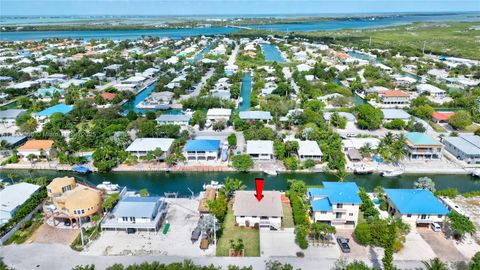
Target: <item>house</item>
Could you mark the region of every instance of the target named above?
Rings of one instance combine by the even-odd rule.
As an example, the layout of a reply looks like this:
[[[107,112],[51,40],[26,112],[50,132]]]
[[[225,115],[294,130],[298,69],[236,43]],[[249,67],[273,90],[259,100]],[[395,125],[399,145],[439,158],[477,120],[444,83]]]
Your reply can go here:
[[[167,124],[184,126],[189,125],[190,119],[191,121],[191,116],[189,115],[177,114],[179,115],[167,114],[163,114],[156,118],[156,120],[159,125],[163,125]]]
[[[410,96],[408,93],[398,90],[388,90],[384,91],[380,91],[379,94],[380,98],[380,102],[382,106],[395,107],[405,107],[410,106]]]
[[[186,144],[184,148],[184,155],[187,160],[203,161],[202,160],[206,161],[211,160],[215,161],[218,159],[220,151],[220,140],[189,140]]]
[[[65,90],[54,87],[50,87],[46,88],[40,88],[36,91],[34,95],[37,97],[42,98],[46,98],[46,97],[50,98],[54,96],[57,92],[60,96],[63,96],[64,95],[64,91]]]
[[[301,72],[306,72],[312,70],[313,68],[312,66],[305,64],[300,64],[296,66],[298,71]]]
[[[32,154],[37,157],[48,156],[50,156],[52,148],[54,141],[52,140],[37,140],[31,139],[33,140],[28,140],[25,144],[17,148],[18,154],[19,156],[24,158],[25,159],[30,155]]]
[[[16,119],[27,112],[27,110],[19,109],[6,109],[8,110],[0,111],[0,119],[2,126],[3,124],[5,128],[8,127],[14,126],[16,123]]]
[[[0,142],[5,142],[8,144],[7,149],[12,149],[17,147],[20,145],[21,145],[27,141],[27,137],[25,136],[0,136]]]
[[[263,191],[264,198],[259,201],[256,199],[254,191],[235,191],[235,198],[233,206],[233,214],[235,217],[235,222],[238,226],[253,227],[276,229],[280,229],[283,217],[283,210],[281,198],[281,193],[277,191]]]
[[[262,121],[266,122],[272,119],[271,113],[268,111],[240,111],[239,114],[240,119],[247,121]]]
[[[72,111],[73,109],[73,105],[57,104],[41,111],[35,114],[35,118],[39,121],[44,120],[47,118],[51,117],[53,114],[57,113],[66,114]]]
[[[40,189],[40,186],[28,183],[23,182],[7,186],[2,190],[0,192],[0,225],[7,223],[15,214],[18,209],[34,194]]]
[[[462,160],[469,164],[480,164],[480,136],[461,134],[460,133],[458,137],[443,137],[442,140],[445,149],[459,160]]]
[[[323,182],[323,188],[309,188],[307,193],[310,203],[310,208],[311,218],[313,222],[320,222],[329,224],[338,228],[355,227],[358,221],[359,207],[362,203],[362,201],[358,194],[359,192],[358,186],[353,182]]]
[[[142,76],[132,76],[122,82],[122,83],[127,84],[132,84],[138,86],[139,86],[144,82],[146,81],[146,78]]]
[[[116,93],[104,92],[99,95],[103,98],[101,99],[103,99],[107,101],[113,101],[117,96],[117,94]]]
[[[164,160],[167,154],[170,153],[171,147],[175,139],[165,138],[136,138],[125,151],[129,153],[138,156],[143,156],[150,152],[155,150],[159,147],[164,153],[159,159]]]
[[[298,153],[299,159],[303,161],[311,159],[312,160],[317,161],[321,161],[323,154],[317,142],[316,141],[312,141],[306,140],[308,141],[300,141],[298,142],[299,146]]]
[[[405,121],[403,122],[408,122],[411,116],[410,114],[405,111],[401,109],[381,109],[382,112],[384,117],[384,122],[389,122],[393,120],[398,119]]]
[[[407,144],[406,149],[407,147],[407,154],[408,158],[413,159],[419,159],[428,160],[441,159],[442,153],[443,145],[424,133],[414,132],[410,132],[406,134]]]
[[[167,212],[167,204],[163,198],[159,197],[140,197],[126,196],[121,199],[110,213],[106,216],[101,225],[102,230],[124,230],[126,231],[130,228],[138,230],[153,231],[158,231],[162,224]]]
[[[420,84],[416,86],[417,91],[421,94],[427,93],[428,95],[438,99],[442,99],[445,98],[446,94],[446,91],[439,88],[435,86],[428,84]]]
[[[47,193],[48,197],[43,207],[46,219],[52,218],[53,225],[56,226],[59,224],[68,220],[73,227],[77,224],[79,224],[79,219],[82,219],[81,222],[86,222],[91,221],[93,216],[102,211],[102,192],[98,190],[82,184],[76,183],[75,178],[71,177],[54,178],[51,183],[47,186]]]
[[[352,113],[344,112],[337,112],[339,116],[344,118],[349,122],[355,122],[356,118],[355,117]],[[326,121],[330,121],[333,113],[331,112],[325,112],[323,115],[323,116]]]
[[[385,189],[387,207],[387,211],[392,217],[403,219],[401,220],[413,227],[428,226],[434,222],[442,224],[445,220],[446,216],[449,212],[447,208],[428,190],[416,189]]]
[[[274,153],[273,148],[273,141],[265,140],[248,140],[247,143],[246,153],[252,157],[252,159],[257,160],[272,160],[273,158]]]
[[[441,123],[441,122],[445,123],[448,122],[449,118],[453,116],[456,113],[454,112],[433,112],[432,115],[432,120],[437,123]]]
[[[212,108],[207,111],[207,119],[211,121],[219,121],[221,120],[228,121],[230,118],[232,110],[230,109],[216,108]]]

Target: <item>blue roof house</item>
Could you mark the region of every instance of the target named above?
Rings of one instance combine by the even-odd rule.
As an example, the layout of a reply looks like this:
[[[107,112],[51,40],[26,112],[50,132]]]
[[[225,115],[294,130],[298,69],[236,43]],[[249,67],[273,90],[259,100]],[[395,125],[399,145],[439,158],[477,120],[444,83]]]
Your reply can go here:
[[[184,148],[184,154],[187,160],[192,161],[207,161],[211,160],[215,161],[218,159],[220,151],[220,140],[189,140],[186,144]]]
[[[359,207],[362,202],[358,194],[359,190],[357,185],[353,182],[323,182],[324,188],[310,188],[306,191],[310,202],[311,218],[314,222],[320,222],[327,223],[338,228],[354,228],[358,221]]]
[[[428,190],[416,189],[385,189],[387,204],[387,210],[391,216],[402,219],[405,222],[409,224],[413,227],[418,226],[427,226],[434,222],[439,223],[443,223],[447,214],[449,213],[448,209]]]
[[[442,155],[443,145],[431,137],[423,133],[417,132],[410,132],[406,134],[407,144],[406,149],[407,147],[407,157],[412,160],[436,160],[441,159]]]
[[[137,230],[158,231],[167,213],[167,204],[163,198],[159,197],[137,197],[127,196],[122,198],[114,208],[103,221],[101,226],[103,230],[125,230],[132,228]]]
[[[57,113],[66,114],[72,111],[73,109],[73,105],[58,104],[53,106],[39,112],[35,114],[36,118],[39,120],[40,120],[51,117],[53,114]]]

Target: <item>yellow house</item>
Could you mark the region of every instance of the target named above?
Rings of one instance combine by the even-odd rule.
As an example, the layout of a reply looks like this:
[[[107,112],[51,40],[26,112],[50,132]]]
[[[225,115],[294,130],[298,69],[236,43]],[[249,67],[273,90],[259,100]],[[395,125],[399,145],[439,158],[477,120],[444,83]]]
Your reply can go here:
[[[73,177],[64,177],[62,178],[54,178],[47,188],[48,199],[44,205],[44,210],[46,219],[53,218],[53,223],[56,227],[60,222],[69,220],[73,227],[74,223],[79,224],[78,219],[82,219],[83,222],[91,220],[91,217],[102,210],[102,192],[91,187],[77,183]]]

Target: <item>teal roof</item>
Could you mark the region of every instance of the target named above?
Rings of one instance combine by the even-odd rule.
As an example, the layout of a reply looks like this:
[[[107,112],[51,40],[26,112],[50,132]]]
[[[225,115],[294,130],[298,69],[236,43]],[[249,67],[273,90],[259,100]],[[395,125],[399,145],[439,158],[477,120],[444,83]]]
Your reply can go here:
[[[384,189],[387,196],[392,202],[401,214],[424,214],[441,215],[445,215],[449,213],[447,209],[429,190],[415,189]]]
[[[415,132],[410,132],[406,134],[406,136],[407,140],[416,145],[440,145],[440,143],[431,137],[423,133]]]
[[[329,200],[328,198],[321,198],[323,199],[319,199],[313,200],[311,202],[311,206],[313,211],[331,211],[332,209],[332,205]]]

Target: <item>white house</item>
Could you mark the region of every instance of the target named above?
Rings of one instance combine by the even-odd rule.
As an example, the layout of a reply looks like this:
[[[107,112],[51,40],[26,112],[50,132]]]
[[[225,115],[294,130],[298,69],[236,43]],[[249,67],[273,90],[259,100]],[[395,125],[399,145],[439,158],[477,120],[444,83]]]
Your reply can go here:
[[[191,117],[190,115],[186,115],[178,114],[180,115],[167,114],[163,114],[156,118],[157,123],[160,125],[168,124],[184,126],[188,125],[191,119]]]
[[[228,121],[230,118],[232,110],[230,109],[216,108],[212,108],[207,111],[207,119],[213,121],[219,121],[221,120]]]
[[[0,122],[6,129],[6,127],[10,127],[16,125],[16,118],[20,116],[27,112],[27,110],[19,109],[6,109],[8,110],[0,111]]]
[[[406,223],[413,227],[419,226],[428,226],[434,222],[442,224],[445,220],[446,216],[449,212],[447,208],[428,190],[416,189],[385,189],[387,205],[387,210],[390,215],[396,218],[400,218]]]
[[[359,206],[361,205],[362,201],[358,194],[359,190],[357,185],[353,182],[323,182],[324,188],[309,188],[307,192],[311,207],[311,218],[313,222],[318,222],[327,223],[338,228],[347,228],[355,227],[358,222]]]
[[[184,155],[188,161],[207,161],[211,160],[215,161],[218,159],[220,151],[220,140],[189,140],[186,144],[184,148]]]
[[[411,116],[410,114],[405,111],[401,109],[382,109],[382,112],[384,116],[384,120],[385,122],[389,122],[393,120],[398,119],[408,122]]]
[[[233,213],[235,217],[235,223],[239,226],[267,228],[280,230],[283,217],[283,210],[281,198],[281,193],[277,191],[263,191],[264,198],[259,201],[256,199],[254,191],[235,191],[235,199],[233,207]]]
[[[274,153],[273,148],[273,141],[265,140],[250,140],[248,141],[247,142],[247,148],[246,153],[252,157],[252,159],[257,160],[272,160],[273,158]]]
[[[35,193],[40,189],[40,186],[28,183],[22,182],[17,184],[7,186],[2,190],[0,192],[0,225],[7,223],[15,214],[19,207],[24,203]]]
[[[164,159],[169,152],[170,154],[171,146],[175,139],[167,138],[136,138],[125,151],[129,153],[138,156],[143,156],[150,152],[155,150],[159,148],[164,152],[163,156],[159,159]]]
[[[299,159],[303,161],[310,159],[316,161],[321,161],[323,154],[317,142],[316,141],[312,141],[306,140],[308,141],[300,141],[298,142],[299,146],[298,153]]]
[[[428,84],[420,84],[416,86],[417,91],[421,94],[426,93],[435,98],[441,99],[445,98],[446,94],[446,91],[439,88],[435,86]]]

